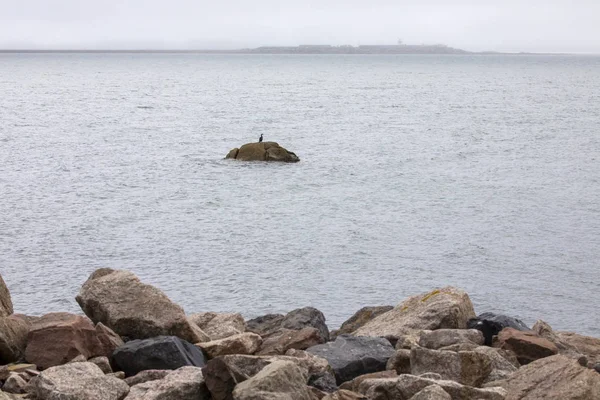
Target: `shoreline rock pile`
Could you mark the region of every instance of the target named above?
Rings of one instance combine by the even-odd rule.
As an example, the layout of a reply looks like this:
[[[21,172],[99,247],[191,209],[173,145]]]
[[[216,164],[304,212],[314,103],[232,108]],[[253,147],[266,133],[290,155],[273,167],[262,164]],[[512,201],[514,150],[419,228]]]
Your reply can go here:
[[[269,161],[295,163],[301,161],[296,154],[285,149],[275,142],[257,142],[255,143],[249,143],[245,144],[239,148],[235,148],[229,151],[225,158],[228,159],[233,159],[241,161]]]
[[[447,287],[410,297],[395,307],[366,307],[360,310],[336,331],[330,332],[323,314],[315,308],[306,307],[283,314],[271,314],[245,321],[240,314],[205,312],[189,315],[157,288],[143,283],[129,271],[99,269],[83,285],[76,299],[85,314],[53,313],[38,317],[15,314],[7,286],[0,275],[0,400],[29,399],[48,400],[439,400],[600,399],[600,339],[569,332],[555,332],[545,321],[538,321],[531,329],[516,318],[488,313],[476,315],[468,294],[457,288]]]

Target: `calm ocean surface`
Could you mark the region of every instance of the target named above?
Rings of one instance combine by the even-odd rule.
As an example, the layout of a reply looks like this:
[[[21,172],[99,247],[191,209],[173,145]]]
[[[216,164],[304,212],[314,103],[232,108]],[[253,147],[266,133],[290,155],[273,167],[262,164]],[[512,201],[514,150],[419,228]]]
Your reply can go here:
[[[469,293],[478,312],[493,311],[516,316],[531,324],[541,317],[555,327],[600,337],[600,57],[584,56],[263,56],[171,54],[28,54],[0,54],[0,272],[9,286],[17,312],[39,314],[55,311],[81,312],[73,298],[90,273],[100,267],[129,269],[164,291],[188,311],[238,311],[249,317],[311,305],[323,310],[332,329],[364,305],[396,304],[405,298],[446,284],[461,287]],[[290,166],[222,160],[228,151],[261,135],[297,153],[302,161]]]

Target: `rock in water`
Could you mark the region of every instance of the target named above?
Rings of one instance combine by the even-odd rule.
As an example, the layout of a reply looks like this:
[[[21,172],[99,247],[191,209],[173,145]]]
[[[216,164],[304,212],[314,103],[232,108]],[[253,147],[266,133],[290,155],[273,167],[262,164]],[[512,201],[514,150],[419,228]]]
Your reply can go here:
[[[307,352],[323,358],[327,360],[333,369],[335,374],[338,385],[344,382],[349,381],[361,375],[375,372],[384,371],[389,358],[395,354],[395,350],[391,345],[387,339],[375,337],[357,337],[345,335],[337,336],[336,341],[308,348]]]
[[[506,383],[507,393],[506,400],[519,400],[552,399],[569,400],[600,399],[600,374],[590,369],[581,366],[574,360],[560,355],[556,355],[535,361],[521,368],[510,377]]]
[[[335,331],[335,336],[332,331],[332,340],[339,335],[346,334],[350,334],[370,321],[376,317],[380,315],[393,309],[393,306],[369,306],[362,308],[346,321],[342,324],[339,330]]]
[[[11,298],[10,293],[1,275],[0,276],[0,317],[6,317],[10,315],[14,312]]]
[[[129,386],[123,381],[114,377],[106,376],[96,365],[86,362],[78,362],[50,368],[42,372],[36,379],[32,380],[31,387],[34,395],[41,400],[122,400],[129,391]]]
[[[208,336],[198,327],[187,319],[183,309],[172,301],[161,291],[153,286],[142,283],[132,272],[108,269],[100,269],[93,273],[83,285],[76,299],[86,315],[96,323],[100,322],[109,327],[121,336],[125,336],[135,339],[144,339],[164,335],[170,335],[177,336],[192,343],[196,343],[209,340]]]
[[[234,159],[242,161],[266,161],[287,162],[291,162],[291,163],[300,161],[296,154],[285,149],[275,142],[258,142],[254,143],[248,143],[242,146],[238,150],[237,148],[233,149],[227,154],[226,159]]]
[[[205,384],[201,369],[196,367],[183,367],[167,374],[163,379],[149,381],[133,386],[125,400],[210,400],[210,395]]]
[[[233,392],[233,400],[256,400],[260,399],[281,400],[311,400],[311,395],[307,385],[307,373],[292,362],[288,361],[275,361],[262,369],[259,373],[247,380],[237,385]]]
[[[8,317],[0,317],[0,365],[6,364],[17,361],[23,357],[27,343],[27,339],[30,327],[25,321],[14,316]]]
[[[397,337],[420,330],[453,329],[465,329],[468,320],[475,317],[473,306],[467,293],[454,287],[446,287],[423,294],[411,297],[406,300],[391,310],[375,318],[353,333],[356,336],[366,336]]]
[[[134,340],[127,343],[117,349],[113,354],[112,359],[113,363],[129,377],[133,376],[144,370],[172,370],[187,366],[203,367],[205,364],[205,358],[201,350],[190,343],[173,336],[163,336],[144,340]]]

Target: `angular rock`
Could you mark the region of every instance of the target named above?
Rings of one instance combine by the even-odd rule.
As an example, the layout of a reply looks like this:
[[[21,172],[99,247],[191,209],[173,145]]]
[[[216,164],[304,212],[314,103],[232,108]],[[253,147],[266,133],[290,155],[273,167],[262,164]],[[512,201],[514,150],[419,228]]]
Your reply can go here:
[[[312,347],[306,350],[307,352],[323,358],[327,360],[333,369],[338,384],[351,380],[361,375],[385,370],[387,361],[395,354],[395,350],[391,345],[387,339],[374,337],[355,337],[346,335],[342,335],[337,337],[335,341]]]
[[[350,334],[366,324],[368,322],[380,315],[393,309],[393,306],[368,306],[362,308],[341,325],[340,329],[335,332],[333,339],[339,335],[346,334]]]
[[[457,352],[460,351],[472,351],[479,347],[480,345],[470,342],[466,342],[462,343],[454,344],[453,345],[442,347],[437,350],[440,350]]]
[[[375,318],[354,332],[354,336],[399,336],[412,333],[419,330],[454,329],[465,329],[468,320],[475,317],[473,306],[467,293],[459,289],[451,287],[447,287],[411,297],[406,300],[391,310]]]
[[[131,387],[139,384],[151,381],[158,380],[162,379],[172,372],[171,370],[145,370],[140,372],[134,376],[125,378],[125,382]]]
[[[195,344],[200,348],[208,355],[208,358],[213,358],[224,355],[237,354],[251,355],[258,351],[262,343],[262,339],[259,335],[248,332],[213,341]]]
[[[469,329],[475,329],[481,331],[484,337],[484,343],[487,347],[492,345],[493,337],[497,335],[505,328],[510,327],[517,330],[526,331],[530,330],[521,320],[504,315],[488,312],[480,314],[477,318],[473,318],[469,320],[467,325]]]
[[[458,344],[467,343],[478,345],[484,345],[484,339],[482,334],[480,331],[472,329],[467,330],[465,329],[440,329],[433,331],[423,331],[420,333],[419,344],[420,346],[436,350],[445,347]]]
[[[306,350],[308,348],[316,345],[325,343],[319,330],[312,327],[307,327],[300,330],[293,330],[282,328],[277,333],[267,337],[264,341],[258,354],[261,355],[274,355],[283,354],[290,349]]]
[[[13,316],[7,317],[0,317],[0,365],[15,362],[20,360],[24,354],[27,343],[27,339],[30,327],[28,323],[20,319]]]
[[[306,384],[308,377],[305,371],[291,361],[276,361],[263,368],[259,373],[236,386],[233,392],[233,400],[261,400],[265,399],[274,400],[311,400],[311,394]]]
[[[98,323],[95,328],[97,335],[99,341],[102,349],[100,354],[110,357],[116,349],[124,344],[124,340],[111,329],[102,323]]]
[[[89,359],[89,363],[90,362],[98,366],[103,372],[103,373],[108,374],[113,373],[108,357],[102,356],[98,357],[96,357]]]
[[[561,355],[555,355],[535,361],[521,368],[510,377],[506,383],[507,391],[506,400],[558,399],[563,400],[600,399],[600,374],[581,366],[574,360]]]
[[[436,385],[430,385],[419,392],[409,399],[412,400],[451,400],[451,396],[440,386]]]
[[[227,154],[226,158],[234,159],[242,161],[269,161],[292,162],[296,162],[300,161],[296,154],[281,147],[275,142],[258,142],[254,143],[247,143],[240,147],[237,152],[233,149]]]
[[[400,349],[395,351],[397,352],[388,360],[386,366],[386,370],[391,370],[395,371],[398,375],[403,374],[411,374],[411,351],[406,349]]]
[[[281,324],[281,328],[293,330],[302,330],[303,328],[310,327],[316,328],[325,342],[329,340],[329,330],[325,322],[325,317],[322,312],[312,307],[305,307],[303,308],[294,310],[285,315]]]
[[[355,378],[351,381],[344,382],[340,387],[340,389],[348,390],[353,392],[357,392],[360,385],[364,380],[371,379],[377,379],[394,378],[398,375],[395,371],[391,370],[387,370],[385,371],[378,372],[362,375]]]
[[[281,314],[269,314],[262,316],[246,321],[246,330],[249,332],[255,333],[259,335],[264,338],[274,333],[280,329],[285,316]]]
[[[293,362],[308,373],[308,385],[327,390],[335,390],[335,379],[331,368],[326,360],[298,350],[289,350],[290,356],[261,356],[231,355],[219,357],[209,361],[203,371],[207,386],[212,395],[213,400],[231,400],[234,387],[238,384],[257,374],[263,368],[273,362],[282,360]]]
[[[0,318],[10,316],[14,312],[11,298],[10,293],[1,275],[0,276]]]
[[[217,340],[243,333],[246,331],[246,324],[241,314],[237,313],[222,313],[207,312],[194,314],[189,316],[190,321],[194,323],[205,333],[209,336],[211,340]]]
[[[495,381],[504,380],[510,377],[519,368],[509,361],[501,354],[502,350],[485,346],[480,346],[473,351],[484,354],[490,358],[492,370],[483,383],[487,383]]]
[[[322,400],[368,400],[367,397],[355,392],[341,389],[341,390],[323,397]]]
[[[85,360],[91,357],[104,355],[105,350],[99,340],[95,327],[89,319],[83,316],[67,313],[51,313],[44,316],[32,324],[28,337],[25,353],[25,359],[30,363],[35,364],[42,369],[64,364],[80,356]]]
[[[420,338],[420,331],[415,331],[414,334],[410,334],[395,336],[396,342],[394,346],[397,349],[405,349],[410,350],[414,346],[418,345]]]
[[[600,362],[598,363],[596,363],[594,367],[594,370],[599,373],[600,373]]]
[[[112,362],[118,369],[124,371],[127,377],[133,376],[144,370],[174,370],[186,366],[204,367],[205,363],[205,358],[201,350],[192,344],[174,336],[160,336],[155,338],[143,340],[134,340],[126,343],[115,351],[112,356]]]
[[[125,373],[122,371],[116,371],[118,372],[114,372],[106,374],[107,376],[111,376],[117,378],[121,380],[125,380]]]
[[[16,394],[22,394],[26,393],[26,389],[28,382],[23,378],[19,375],[15,373],[12,373],[5,382],[1,389],[5,392]]]
[[[26,372],[30,375],[37,375],[37,367],[32,364],[11,364],[9,365],[0,366],[0,381],[5,381],[13,373],[19,373]]]
[[[149,381],[133,386],[125,400],[210,400],[210,395],[205,384],[201,369],[196,367],[182,367],[182,368],[172,371],[162,379]]]
[[[176,336],[192,343],[202,342],[210,339],[197,326],[189,321],[182,308],[174,303],[161,291],[153,286],[142,283],[132,272],[108,269],[100,269],[93,273],[83,285],[76,299],[86,315],[96,323],[100,322],[109,327],[121,336],[126,336],[133,339],[144,339],[164,335]]]
[[[593,365],[600,362],[600,338],[581,335],[571,332],[566,332],[558,331],[556,334],[560,341],[570,346],[580,353],[587,357],[588,361]]]
[[[421,347],[414,347],[411,351],[411,372],[414,376],[429,372],[439,373],[443,379],[455,381],[461,384],[476,387],[482,384],[491,372],[492,368],[492,364],[490,359],[487,355],[480,353],[467,351],[463,352],[456,352],[426,349]]]
[[[554,355],[558,353],[558,348],[553,343],[546,339],[539,337],[534,331],[520,331],[513,328],[504,328],[498,336],[498,343],[494,345],[502,349],[514,351],[520,364],[525,365],[538,359]]]
[[[86,362],[79,362],[50,368],[42,372],[36,379],[32,380],[28,389],[32,389],[32,394],[36,396],[41,400],[122,400],[129,391],[129,386],[123,381],[113,377],[107,376],[94,364]]]
[[[443,380],[433,380],[412,375],[401,375],[397,378],[387,379],[373,379],[364,381],[359,388],[359,392],[366,395],[371,400],[410,399],[428,386],[436,385],[441,387],[445,392],[449,394],[452,400],[503,400],[506,392],[503,388],[490,388],[482,389],[465,386],[453,381]]]

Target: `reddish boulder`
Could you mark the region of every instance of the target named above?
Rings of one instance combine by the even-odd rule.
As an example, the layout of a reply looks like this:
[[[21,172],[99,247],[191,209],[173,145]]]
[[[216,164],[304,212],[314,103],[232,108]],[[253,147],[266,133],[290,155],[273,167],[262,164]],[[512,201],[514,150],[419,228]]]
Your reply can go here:
[[[555,344],[544,338],[540,337],[533,331],[520,331],[513,328],[504,328],[498,336],[498,341],[494,346],[506,350],[510,350],[515,353],[520,364],[525,365],[539,359],[557,354],[559,350]]]
[[[0,365],[6,364],[20,360],[25,350],[29,328],[29,324],[21,319],[14,316],[4,318],[0,317]]]

